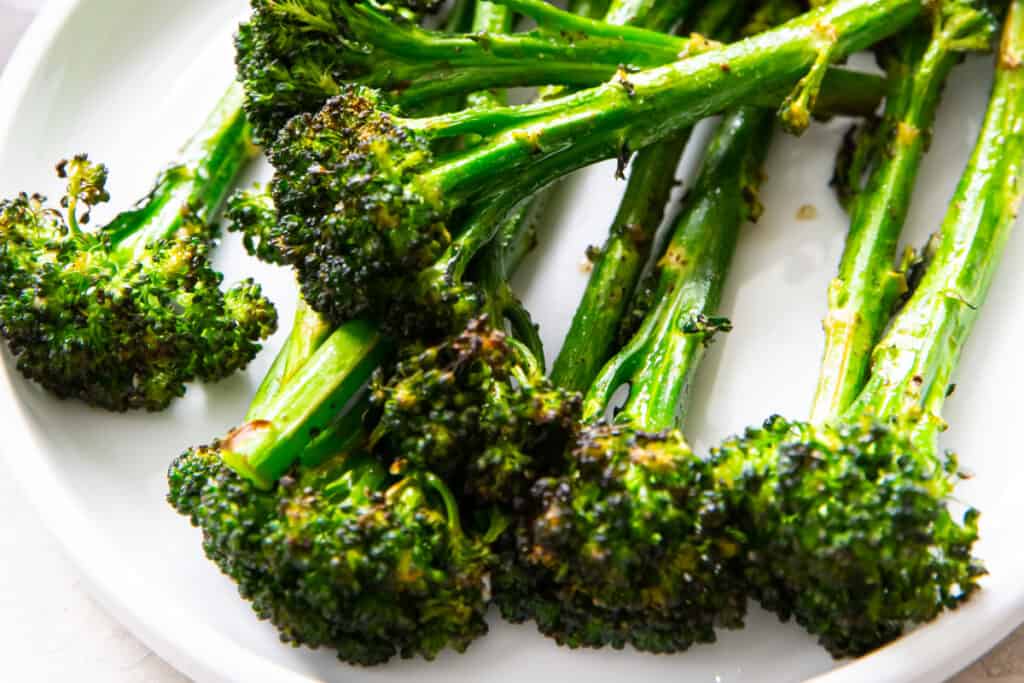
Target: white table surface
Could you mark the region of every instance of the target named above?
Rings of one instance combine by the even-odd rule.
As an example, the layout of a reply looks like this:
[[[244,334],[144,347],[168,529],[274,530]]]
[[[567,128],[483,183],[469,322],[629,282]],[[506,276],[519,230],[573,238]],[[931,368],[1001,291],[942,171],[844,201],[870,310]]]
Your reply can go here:
[[[0,467],[0,531],[0,662],[0,680],[27,683],[58,681],[101,681],[105,683],[181,683],[187,679],[143,645],[99,607],[86,592],[76,572],[55,541],[43,527],[18,488]],[[1024,627],[950,683],[977,683],[995,680],[1005,683],[1024,683]],[[43,0],[0,0],[0,67],[5,62],[16,41]]]

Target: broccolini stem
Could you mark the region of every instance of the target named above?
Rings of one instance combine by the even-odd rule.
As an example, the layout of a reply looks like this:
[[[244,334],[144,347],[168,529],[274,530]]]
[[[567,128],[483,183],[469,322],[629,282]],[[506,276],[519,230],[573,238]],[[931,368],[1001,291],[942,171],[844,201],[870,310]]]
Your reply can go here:
[[[621,3],[619,8],[614,7],[615,3],[610,6],[605,21],[596,20],[560,9],[544,0],[499,0],[499,2],[514,11],[534,19],[547,30],[556,29],[595,38],[603,38],[635,44],[643,44],[653,49],[660,47],[667,51],[685,52],[687,42],[655,30],[647,30],[629,25],[635,16],[649,10],[652,3],[646,3],[648,7],[638,3]],[[676,8],[681,14],[689,3],[688,0],[672,0],[671,6],[665,10],[669,12]]]
[[[305,447],[327,428],[358,393],[387,353],[387,344],[382,336],[371,324],[361,321],[352,321],[335,330],[288,382],[257,411],[252,411],[248,422],[230,434],[221,445],[225,462],[237,472],[262,487],[270,487],[300,456]]]
[[[583,17],[598,18],[605,16],[607,12],[610,3],[606,0],[571,0],[568,4],[567,10],[572,13]]]
[[[462,32],[469,30],[475,17],[476,8],[478,3],[473,0],[455,0],[444,22],[444,30],[449,33]]]
[[[319,434],[302,450],[299,459],[303,467],[315,467],[339,455],[352,453],[365,444],[366,438],[363,422],[369,401],[364,398],[332,422],[324,431]]]
[[[606,241],[597,260],[562,347],[552,367],[551,378],[554,383],[569,390],[585,391],[615,351],[616,337],[648,258],[670,194],[675,182],[675,173],[692,130],[685,129],[674,137],[642,150],[631,165],[628,184]],[[736,12],[739,0],[710,2],[703,8],[695,23],[698,34],[714,35],[720,22]],[[608,16],[624,17],[623,6],[630,5],[624,0],[612,6]],[[659,12],[658,16],[650,18],[647,24],[656,27],[666,14]]]
[[[959,42],[964,38],[964,29],[991,36],[989,17],[966,4],[953,17],[935,17],[940,24],[932,31],[922,27],[911,30],[892,54],[886,54],[886,69],[891,87],[879,135],[884,136],[884,143],[864,142],[873,148],[870,177],[864,189],[855,195],[851,208],[851,225],[838,275],[829,288],[829,310],[825,320],[825,350],[811,416],[813,422],[822,423],[838,417],[852,402],[867,381],[872,353],[892,315],[898,299],[907,289],[904,273],[896,271],[895,261],[899,238],[905,221],[920,163],[925,153],[944,82],[960,56]]]
[[[476,4],[472,27],[472,32],[476,34],[487,33],[497,33],[502,34],[510,32],[512,27],[512,18],[511,13],[507,7],[484,0],[479,0]]]
[[[461,33],[469,31],[475,18],[476,7],[478,3],[474,0],[455,0],[444,22],[444,31],[451,33]],[[464,92],[447,94],[443,97],[425,103],[416,109],[418,114],[439,113],[459,109],[466,104]]]
[[[543,360],[543,345],[538,331],[526,309],[511,291],[508,281],[536,242],[536,231],[534,225],[534,212],[539,202],[537,197],[522,202],[520,197],[515,197],[516,208],[500,220],[502,225],[477,259],[479,263],[473,278],[484,290],[493,324],[500,325],[507,320],[514,334],[537,357]],[[479,1],[473,28],[475,32],[508,32],[512,26],[512,14],[507,7],[483,0]],[[470,103],[475,106],[501,105],[508,103],[505,91],[488,91],[471,95]],[[505,208],[513,203],[501,196],[489,201]]]
[[[404,108],[421,104],[440,94],[496,87],[561,83],[589,86],[607,79],[622,65],[634,67],[655,66],[676,60],[691,48],[691,42],[649,31],[631,30],[636,34],[625,40],[620,36],[587,35],[571,40],[538,32],[514,33],[504,30],[506,23],[480,25],[473,34],[448,34],[403,24],[400,30],[395,30],[394,18],[366,4],[342,8],[347,18],[347,25],[357,39],[362,39],[384,53],[366,64],[367,74],[355,80],[360,84],[389,91]]]
[[[476,206],[455,237],[435,264],[425,272],[424,276],[429,279],[434,279],[439,272],[446,280],[457,282],[464,279],[467,269],[482,249],[490,243],[524,195],[509,191],[496,196]]]
[[[421,187],[426,195],[453,197],[476,194],[497,168],[510,175],[537,163],[537,156],[569,157],[559,170],[560,175],[601,159],[614,158],[625,150],[640,149],[690,126],[700,119],[736,106],[760,92],[780,90],[795,83],[816,61],[823,48],[821,34],[827,31],[829,55],[836,60],[898,31],[921,12],[921,0],[840,0],[802,15],[780,27],[708,53],[619,78],[607,84],[550,101],[517,107],[504,107],[405,121],[410,128],[437,134],[486,133],[495,135],[489,142],[451,157],[420,176]],[[593,152],[585,153],[579,145],[582,138]],[[514,129],[500,132],[508,124],[517,124]]]
[[[654,235],[661,221],[675,178],[675,170],[688,139],[688,135],[680,135],[641,151],[631,166],[628,184],[606,241],[597,260],[562,347],[552,367],[551,378],[554,383],[568,390],[585,391],[614,352],[617,333],[646,262]]]
[[[501,34],[510,33],[512,26],[512,15],[508,8],[485,0],[479,0],[476,4],[472,28],[473,32],[477,34],[484,34],[497,33]],[[472,107],[507,105],[507,95],[504,91],[488,90],[469,94],[467,98],[468,104]]]
[[[820,91],[815,99],[812,113],[815,118],[824,118],[840,115],[862,117],[874,115],[886,93],[886,80],[877,76],[849,68],[831,67],[825,72]],[[783,100],[782,94],[769,94],[753,97],[750,103],[762,106],[774,106]]]
[[[728,321],[714,317],[742,224],[757,212],[756,192],[761,176],[761,169],[772,131],[773,113],[747,106],[725,116],[708,149],[695,185],[675,226],[670,244],[659,262],[659,276],[654,305],[631,342],[606,365],[589,390],[583,405],[583,420],[592,421],[603,417],[616,390],[628,383],[631,394],[616,419],[649,432],[679,427],[682,421],[691,381],[704,351],[715,332],[729,329]]]
[[[607,0],[599,0],[595,1],[587,0],[571,0],[568,4],[567,11],[580,16],[596,19],[606,17],[611,5]],[[562,95],[568,90],[565,86],[557,85],[551,85],[540,88],[538,95],[538,99],[552,99]],[[636,0],[639,2],[646,2],[646,0]],[[624,3],[628,0],[622,0]]]
[[[543,367],[544,357],[543,344],[536,326],[529,313],[512,291],[508,281],[519,267],[526,256],[536,245],[536,214],[538,203],[535,198],[520,202],[503,222],[491,241],[481,252],[473,264],[472,280],[480,285],[486,296],[485,309],[493,324],[500,327],[506,320],[510,326],[513,337],[521,342],[533,357],[533,361]],[[504,202],[504,198],[500,197],[495,201]]]
[[[189,220],[208,226],[222,206],[242,169],[256,154],[249,125],[242,110],[244,93],[239,83],[233,83],[201,128],[181,152],[179,161],[161,174],[154,188],[135,210],[122,213],[105,228],[116,247],[118,255],[126,262],[137,259],[149,244],[174,234]]]
[[[1010,6],[997,59],[995,79],[989,105],[976,146],[954,194],[942,226],[938,248],[916,290],[874,352],[872,373],[867,385],[848,410],[847,415],[873,414],[882,419],[903,418],[919,419],[919,438],[927,438],[944,427],[940,414],[955,367],[985,299],[1016,218],[1024,192],[1024,72],[1024,0],[1015,0]]]
[[[668,32],[678,23],[685,20],[694,4],[693,0],[612,0],[603,18],[603,23],[619,26],[633,25],[660,32]]]
[[[374,458],[364,454],[358,454],[345,460],[345,471],[341,476],[324,487],[324,494],[329,498],[335,500],[348,499],[357,503],[368,503],[381,491],[383,486],[389,479],[389,475],[385,467]]]
[[[246,417],[246,422],[262,411],[265,403],[277,395],[282,385],[291,379],[298,370],[314,353],[330,334],[331,328],[317,313],[310,308],[303,297],[299,296],[292,328],[284,345],[277,355],[251,402]]]

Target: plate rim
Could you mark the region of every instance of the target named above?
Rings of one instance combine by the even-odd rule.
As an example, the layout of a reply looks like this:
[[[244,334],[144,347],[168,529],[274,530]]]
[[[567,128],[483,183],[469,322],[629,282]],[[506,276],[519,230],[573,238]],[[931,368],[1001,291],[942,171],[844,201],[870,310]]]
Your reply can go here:
[[[63,552],[68,556],[90,590],[112,616],[174,668],[196,680],[269,681],[284,683],[317,683],[317,679],[293,672],[224,636],[166,598],[150,590],[142,578],[101,557],[116,557],[116,549],[88,524],[46,460],[34,456],[42,450],[29,423],[26,404],[16,398],[13,382],[21,380],[8,361],[0,364],[0,398],[7,402],[2,411],[12,428],[0,446],[0,452],[14,480]],[[871,654],[809,679],[807,683],[860,683],[869,673],[875,681],[918,681],[941,680],[955,675],[995,646],[1024,621],[1024,587],[1010,600],[1001,600],[993,610],[988,604],[988,616],[933,622]],[[36,73],[74,12],[91,0],[48,0],[23,34],[0,76],[0,151],[11,136],[11,126]],[[160,609],[134,610],[126,595],[145,593]],[[936,647],[950,641],[958,643],[956,648]]]

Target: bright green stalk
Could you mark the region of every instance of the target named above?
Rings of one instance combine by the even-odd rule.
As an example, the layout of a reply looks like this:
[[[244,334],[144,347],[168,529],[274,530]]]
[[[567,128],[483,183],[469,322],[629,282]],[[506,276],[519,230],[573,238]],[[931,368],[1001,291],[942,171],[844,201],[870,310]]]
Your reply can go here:
[[[628,7],[645,8],[650,0],[617,0],[613,3],[603,1],[599,2],[592,2],[588,0],[573,0],[568,5],[568,11],[579,16],[595,19],[603,18],[607,23],[609,14],[614,6],[623,9],[615,10],[628,16],[629,12],[623,10]],[[548,86],[539,89],[539,99],[551,99],[565,94],[568,89],[564,86]],[[620,23],[628,23],[628,19],[623,19]],[[674,5],[675,1],[669,4]]]
[[[509,8],[503,6],[501,11],[509,16],[499,18],[486,7],[474,19],[473,34],[455,34],[402,25],[397,31],[393,17],[368,5],[361,4],[345,9],[346,26],[356,39],[374,47],[363,54],[355,50],[347,59],[353,69],[365,71],[365,75],[353,74],[349,81],[387,91],[402,108],[420,106],[442,96],[488,89],[556,83],[577,87],[588,87],[609,79],[621,65],[640,68],[672,62],[691,49],[689,42],[656,32],[632,28],[619,29],[592,19],[583,19],[562,10],[555,10],[557,15],[587,22],[586,34],[572,34],[580,39],[570,40],[536,31],[527,33],[511,33]]]
[[[685,51],[685,41],[655,30],[648,30],[630,25],[636,15],[644,15],[656,5],[654,1],[639,2],[635,0],[614,2],[610,5],[605,21],[598,20],[563,10],[543,0],[500,0],[500,4],[507,6],[512,10],[534,19],[546,30],[558,30],[591,38],[618,40],[628,43],[642,44],[652,49],[661,48],[679,53],[681,45]],[[676,8],[681,14],[689,4],[687,0],[671,0],[666,11],[670,12]]]
[[[773,113],[751,108],[743,108],[725,116],[709,147],[700,172],[685,207],[674,228],[670,245],[660,261],[655,303],[636,335],[601,371],[585,398],[583,420],[592,421],[602,418],[616,390],[627,383],[631,393],[615,420],[642,430],[655,432],[680,426],[694,372],[714,332],[728,328],[727,322],[715,317],[741,225],[757,211],[756,190],[772,129]]]
[[[474,110],[435,117],[402,120],[407,127],[437,137],[473,133],[494,135],[489,142],[449,158],[421,175],[419,183],[425,194],[457,201],[460,196],[478,195],[497,167],[510,176],[537,164],[538,154],[561,160],[551,180],[590,163],[620,155],[623,149],[640,149],[693,125],[696,121],[739,104],[760,93],[780,90],[795,82],[818,61],[822,50],[822,31],[827,27],[829,38],[827,53],[836,60],[893,34],[915,18],[921,10],[920,0],[842,0],[812,11],[780,27],[708,53],[630,75],[607,84],[557,99],[518,107],[502,107],[481,111]]]
[[[473,0],[456,0],[444,22],[444,30],[451,33],[458,32],[464,32],[470,29],[475,19],[476,8],[478,3]]]
[[[383,337],[370,323],[354,321],[335,330],[288,382],[256,410],[251,410],[247,423],[233,432],[220,444],[225,462],[237,472],[262,487],[269,488],[293,463],[310,441],[331,424],[363,386],[386,355],[388,346]]]
[[[383,90],[393,102],[404,108],[414,108],[448,95],[481,90],[556,83],[573,87],[589,87],[612,78],[624,65],[629,70],[661,66],[686,57],[717,51],[721,47],[700,37],[678,37],[635,26],[616,27],[609,23],[577,16],[540,1],[546,12],[562,18],[559,23],[585,26],[586,37],[566,46],[542,35],[490,33],[464,36],[433,33],[410,28],[400,40],[389,35],[390,19],[384,15],[376,16],[376,24],[365,27],[364,32],[380,38],[373,43],[403,56],[401,62],[383,61],[375,66],[370,77],[352,78],[352,82]],[[827,81],[836,69],[828,66],[848,54],[840,44],[832,51],[832,34],[820,35],[823,29],[809,35],[816,47],[813,76],[800,91],[806,93],[788,110],[803,110],[806,117],[819,110],[813,94],[827,92],[840,102],[851,99],[857,113],[878,88],[879,79],[862,73],[860,78],[870,90],[845,92],[838,99]],[[754,100],[774,107],[784,100],[794,81],[789,80],[756,94],[769,97]],[[671,5],[656,5],[656,20],[668,21],[674,18],[665,8]],[[638,11],[643,6],[623,2],[620,15]],[[883,11],[891,0],[880,4]]]
[[[584,391],[613,352],[616,332],[626,311],[675,182],[675,172],[691,132],[687,130],[670,139],[641,151],[631,164],[628,183],[610,230],[610,234],[597,261],[562,348],[553,365],[551,377],[555,384],[570,390]],[[654,2],[650,0],[614,0],[608,10],[603,21],[614,24],[633,24],[664,32],[684,18],[691,4],[690,0],[674,0],[670,2]],[[711,5],[735,9],[737,2],[710,2]],[[697,28],[697,32],[712,30],[712,25]]]
[[[829,310],[824,323],[826,343],[811,419],[821,424],[839,416],[857,396],[867,380],[871,362],[871,351],[878,342],[900,298],[907,290],[904,274],[896,269],[895,261],[899,238],[908,211],[918,170],[927,148],[936,111],[945,80],[964,50],[988,47],[994,28],[988,14],[959,3],[948,3],[955,9],[944,17],[938,17],[935,30],[914,29],[890,52],[882,53],[891,88],[877,139],[860,140],[859,145],[870,147],[868,166],[872,169],[865,186],[854,191],[851,209],[851,225],[838,275],[829,288]]]
[[[937,250],[916,290],[874,352],[871,378],[848,410],[847,415],[871,414],[880,418],[903,417],[919,418],[918,437],[923,445],[945,426],[940,416],[955,367],[985,299],[1016,218],[1024,192],[1024,72],[1020,67],[1024,51],[1024,6],[1017,0],[1010,7],[997,60],[996,76],[989,105],[975,149],[956,190],[943,223]]]
[[[508,8],[485,0],[479,0],[476,4],[472,27],[473,32],[479,34],[510,33],[512,26],[512,15]],[[507,94],[503,91],[488,90],[469,94],[467,98],[469,106],[494,106],[507,104]]]
[[[277,395],[280,390],[311,357],[330,334],[332,329],[317,313],[310,308],[303,298],[299,296],[293,325],[284,345],[275,358],[251,402],[246,417],[246,422],[262,411],[265,403]]]
[[[612,0],[602,19],[603,23],[619,26],[635,25],[649,30],[667,33],[688,15],[694,4],[693,0]]]
[[[138,260],[149,244],[174,234],[191,217],[208,226],[220,210],[241,171],[256,155],[257,151],[252,141],[250,128],[242,109],[244,93],[240,85],[233,83],[200,129],[180,152],[179,159],[162,173],[154,188],[138,209],[121,213],[105,228],[125,263]]]
[[[611,227],[610,234],[593,266],[593,270],[562,347],[552,367],[551,376],[553,382],[566,389],[584,391],[614,352],[618,328],[627,311],[675,181],[675,171],[689,136],[680,135],[642,151],[632,163],[627,187]]]
[[[566,338],[552,368],[551,377],[556,384],[570,390],[585,391],[614,352],[617,334],[645,266],[675,180],[675,173],[692,131],[688,128],[670,139],[642,150],[632,162],[627,186],[607,239],[596,262]],[[739,14],[737,1],[710,2],[703,8],[695,24],[695,33],[714,36],[718,26],[732,14]],[[609,11],[609,16],[623,16],[622,2]],[[657,18],[645,24],[656,28]]]

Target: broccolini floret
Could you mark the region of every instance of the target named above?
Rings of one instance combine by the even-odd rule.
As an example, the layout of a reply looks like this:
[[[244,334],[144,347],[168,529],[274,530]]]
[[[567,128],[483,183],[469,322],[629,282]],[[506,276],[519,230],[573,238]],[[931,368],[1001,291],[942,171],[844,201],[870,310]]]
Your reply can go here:
[[[256,613],[278,628],[282,641],[296,646],[331,647],[342,661],[363,665],[379,664],[396,656],[433,658],[445,648],[464,651],[472,641],[486,633],[487,579],[493,561],[486,540],[473,538],[462,532],[458,506],[440,478],[424,473],[397,479],[373,459],[351,453],[338,454],[320,464],[294,467],[267,491],[242,478],[222,460],[219,445],[187,451],[174,462],[168,473],[170,504],[202,529],[204,551],[237,585],[241,596],[251,602]]]
[[[241,110],[241,94],[236,85],[176,162],[160,175],[153,189],[138,205],[100,228],[88,228],[92,208],[109,200],[106,168],[82,155],[58,164],[57,173],[68,182],[59,209],[48,206],[44,197],[24,194],[0,203],[0,331],[7,340],[21,372],[60,398],[72,398],[116,412],[134,409],[161,410],[183,393],[189,381],[218,381],[245,367],[261,348],[259,343],[276,329],[276,310],[251,279],[223,292],[221,274],[214,270],[210,258],[216,232],[213,220],[234,179],[254,153],[248,127]]]
[[[599,87],[533,105],[468,109],[450,114],[417,118],[402,117],[373,90],[348,85],[317,114],[292,118],[269,152],[276,174],[271,189],[281,217],[271,235],[261,235],[274,253],[263,256],[295,267],[307,302],[334,324],[365,315],[381,321],[390,333],[416,335],[419,320],[465,318],[451,313],[444,279],[428,273],[425,284],[409,285],[455,250],[460,260],[487,242],[498,222],[471,239],[472,248],[461,247],[454,215],[501,193],[517,201],[572,170],[602,159],[624,157],[711,114],[772,89],[790,87],[807,68],[827,68],[829,61],[892,33],[911,20],[921,7],[911,0],[842,0],[787,23],[784,27],[665,67],[625,75]],[[479,143],[461,152],[441,154],[434,150],[439,142],[467,134],[483,136]],[[824,23],[835,27],[835,41],[827,46],[828,59],[822,61],[821,27]],[[783,50],[789,56],[784,60],[772,58]],[[491,183],[493,177],[508,178],[506,183]]]
[[[727,115],[711,144],[696,184],[673,230],[672,240],[659,262],[658,294],[638,333],[601,371],[585,397],[581,430],[562,474],[539,481],[534,491],[537,506],[519,535],[519,561],[526,567],[498,583],[497,600],[510,619],[534,618],[541,631],[572,647],[632,646],[654,652],[672,652],[715,639],[715,627],[738,628],[745,614],[746,590],[736,561],[744,538],[732,525],[709,463],[693,452],[679,429],[689,387],[705,347],[716,333],[730,328],[727,321],[714,316],[739,231],[745,220],[756,215],[756,190],[772,124],[772,113],[747,108]],[[615,393],[625,385],[629,393],[622,408],[608,418]]]
[[[379,451],[393,456],[400,471],[424,469],[438,473],[455,486],[456,492],[480,503],[495,503],[512,511],[521,506],[535,480],[551,472],[572,434],[579,403],[578,397],[551,384],[531,352],[519,342],[494,326],[485,318],[474,319],[460,335],[401,360],[391,376],[381,375],[374,389],[374,399],[381,409],[380,421],[374,429]]]
[[[378,372],[371,397],[379,412],[373,434],[374,449],[400,471],[426,469],[444,477],[458,494],[476,506],[493,506],[510,519],[518,511],[534,482],[553,468],[573,431],[579,408],[579,395],[558,388],[544,376],[543,350],[529,314],[511,291],[507,282],[536,241],[531,212],[521,211],[511,214],[472,265],[471,281],[477,285],[485,315],[470,320],[464,329],[425,349],[413,344],[390,372]]]
[[[992,98],[973,156],[954,195],[934,252],[911,296],[894,319],[859,292],[885,287],[886,278],[874,283],[871,275],[891,272],[894,253],[887,235],[900,227],[901,213],[895,213],[895,226],[865,220],[864,208],[886,193],[899,206],[902,178],[909,184],[923,149],[906,132],[916,127],[925,135],[938,89],[960,46],[977,47],[991,31],[991,19],[974,3],[945,3],[934,31],[906,40],[923,41],[903,55],[917,55],[901,69],[895,92],[933,92],[930,97],[893,98],[887,113],[905,121],[892,128],[874,179],[853,198],[855,225],[847,252],[871,255],[855,267],[844,257],[841,280],[853,294],[850,305],[888,322],[888,329],[871,352],[852,342],[847,354],[826,353],[820,374],[837,376],[818,397],[824,406],[809,423],[777,417],[724,443],[715,455],[715,472],[748,539],[745,575],[756,597],[767,608],[806,627],[836,657],[862,655],[900,636],[907,626],[925,622],[964,602],[977,590],[984,568],[971,552],[978,535],[978,512],[971,508],[960,514],[950,504],[960,474],[956,457],[939,449],[937,437],[946,427],[939,414],[949,392],[951,376],[989,286],[1022,196],[1020,166],[1024,144],[1024,76],[1015,63],[1024,30],[1024,14],[1016,2],[1007,21]]]

